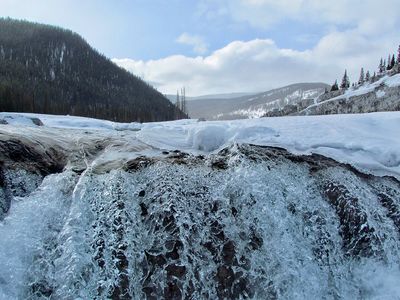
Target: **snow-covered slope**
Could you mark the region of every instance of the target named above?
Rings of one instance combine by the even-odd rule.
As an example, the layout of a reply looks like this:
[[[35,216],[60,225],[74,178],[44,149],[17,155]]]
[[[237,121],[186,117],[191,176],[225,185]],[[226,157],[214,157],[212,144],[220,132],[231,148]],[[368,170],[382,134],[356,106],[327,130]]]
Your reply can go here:
[[[299,83],[272,90],[265,92],[229,99],[213,98],[189,101],[188,105],[189,115],[194,118],[204,118],[212,120],[257,118],[266,114],[267,112],[282,108],[287,105],[294,105],[302,101],[311,100],[322,94],[328,85],[321,83]]]
[[[194,120],[141,124],[121,124],[84,118],[0,113],[0,127],[0,299],[322,299],[394,299],[399,295],[400,263],[400,138],[399,134],[400,112],[368,114],[273,118],[233,121],[198,122]]]
[[[317,88],[312,88],[300,87],[293,91],[291,91],[285,95],[271,101],[266,101],[265,97],[266,98],[272,97],[276,96],[274,92],[269,92],[249,98],[246,107],[238,109],[227,114],[222,114],[220,118],[230,119],[241,118],[257,118],[261,117],[265,115],[269,112],[280,109],[286,106],[292,106],[305,101],[311,101],[316,98],[324,92],[324,86],[322,85]],[[260,103],[263,98],[265,99],[264,103]]]
[[[316,99],[315,103],[311,105],[299,113],[301,115],[319,115],[326,114],[349,113],[360,113],[382,111],[400,111],[400,74],[396,74],[392,76],[386,75],[377,81],[372,83],[366,83],[362,86],[346,90],[344,94],[325,100],[322,96],[321,99]]]
[[[216,99],[222,100],[233,99],[245,96],[249,96],[257,93],[234,92],[236,93],[211,94],[207,95],[195,96],[186,96],[186,100],[189,101]],[[176,101],[177,95],[168,94],[164,95],[173,103],[177,102]]]

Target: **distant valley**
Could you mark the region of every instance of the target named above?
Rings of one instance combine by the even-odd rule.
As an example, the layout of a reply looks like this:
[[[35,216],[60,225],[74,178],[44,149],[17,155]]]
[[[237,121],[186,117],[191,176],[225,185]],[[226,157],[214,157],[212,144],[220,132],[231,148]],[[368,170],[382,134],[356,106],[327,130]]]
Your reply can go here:
[[[203,97],[199,99],[193,99],[187,102],[188,111],[191,118],[204,118],[208,120],[226,120],[233,119],[256,118],[264,116],[269,112],[275,109],[279,109],[287,105],[293,105],[305,100],[311,101],[315,98],[324,93],[325,89],[330,87],[326,84],[322,83],[299,83],[260,93],[252,94],[251,93],[236,97],[227,97],[209,96],[209,98]]]

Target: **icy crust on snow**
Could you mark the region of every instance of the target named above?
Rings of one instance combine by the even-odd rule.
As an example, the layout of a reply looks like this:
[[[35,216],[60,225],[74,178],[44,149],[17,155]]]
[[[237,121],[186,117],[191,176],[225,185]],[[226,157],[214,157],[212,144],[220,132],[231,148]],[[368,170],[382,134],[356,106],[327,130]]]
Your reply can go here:
[[[246,146],[235,146],[207,158],[186,157],[178,161],[159,160],[128,171],[116,170],[102,174],[94,174],[89,167],[80,175],[70,171],[48,176],[36,191],[14,203],[10,213],[0,225],[0,299],[181,299],[185,297],[196,299],[395,299],[400,292],[397,282],[400,277],[400,254],[399,183],[391,179],[360,176],[342,165],[315,157],[310,164],[283,151]]]
[[[352,164],[364,171],[371,172],[375,174],[388,174],[400,176],[400,112],[386,112],[368,114],[295,117],[267,118],[248,120],[204,122],[185,121],[155,124],[144,124],[141,130],[137,134],[138,139],[156,148],[177,149],[188,151],[212,152],[221,149],[227,145],[234,143],[247,143],[261,145],[282,147],[294,153],[303,154],[318,153],[333,158],[338,161]]]
[[[197,120],[184,120],[168,122],[139,124],[135,123],[128,124],[79,117],[24,114],[0,113],[0,117],[13,117],[16,123],[12,125],[0,125],[0,131],[38,140],[51,138],[50,142],[61,145],[66,149],[76,149],[78,145],[88,144],[94,140],[109,145],[103,150],[102,163],[110,163],[114,160],[126,160],[132,155],[157,155],[156,149],[163,150],[173,150],[178,149],[193,153],[210,153],[235,143],[249,143],[258,145],[275,146],[282,147],[294,153],[303,154],[317,153],[333,158],[338,161],[352,164],[363,171],[380,175],[392,175],[400,177],[400,112],[381,112],[379,113],[292,117],[266,118],[247,120],[198,122]],[[45,126],[26,126],[26,120],[19,122],[19,118],[39,118]],[[397,76],[389,78],[397,85]]]
[[[82,129],[105,130],[116,130],[121,131],[126,130],[130,130],[134,131],[139,130],[141,126],[140,123],[121,123],[104,120],[83,117],[73,116],[64,116],[40,114],[28,113],[10,113],[0,112],[0,121],[3,120],[8,124],[12,125],[33,126],[38,126],[32,122],[32,118],[38,118],[46,127],[59,128]]]

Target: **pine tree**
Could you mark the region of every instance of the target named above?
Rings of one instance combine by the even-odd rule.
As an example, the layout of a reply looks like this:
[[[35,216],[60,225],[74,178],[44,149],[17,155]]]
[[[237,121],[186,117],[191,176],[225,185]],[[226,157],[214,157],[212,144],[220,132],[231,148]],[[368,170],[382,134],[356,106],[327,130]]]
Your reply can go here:
[[[395,65],[395,57],[393,53],[390,65],[390,66],[392,70]]]
[[[385,68],[383,59],[381,57],[380,63],[378,69],[378,74],[382,74],[384,72]]]
[[[366,82],[370,82],[371,78],[370,73],[368,70],[366,73],[365,80]]]
[[[350,83],[349,78],[347,74],[347,70],[345,70],[345,73],[344,73],[340,87],[342,89],[348,89],[350,87]]]
[[[372,76],[371,81],[372,83],[376,81],[376,72],[374,72],[374,74]]]
[[[177,91],[176,104],[175,104],[178,110],[181,110],[181,104],[180,97],[178,89]]]
[[[365,69],[361,68],[360,75],[359,79],[358,84],[361,85],[363,84],[365,80],[364,70]]]
[[[184,86],[181,90],[182,99],[181,102],[181,107],[182,105],[181,109],[184,114],[187,114],[186,107],[186,97],[185,88]]]
[[[331,87],[331,91],[330,89],[331,93],[332,91],[336,91],[339,90],[338,84],[336,79],[335,82]]]
[[[395,69],[396,73],[400,73],[400,44],[399,46],[397,56],[397,60],[395,64]]]
[[[391,69],[390,64],[391,60],[391,56],[389,53],[387,63],[386,70],[390,70]]]
[[[397,57],[397,64],[400,64],[400,45],[399,45]]]

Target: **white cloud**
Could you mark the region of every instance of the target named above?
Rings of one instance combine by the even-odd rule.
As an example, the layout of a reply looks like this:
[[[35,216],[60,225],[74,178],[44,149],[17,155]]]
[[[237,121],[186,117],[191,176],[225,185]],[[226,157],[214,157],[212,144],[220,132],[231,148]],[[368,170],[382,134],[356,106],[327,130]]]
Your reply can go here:
[[[397,48],[397,42],[392,35],[381,38],[376,38],[372,40],[355,30],[343,32],[333,32],[323,37],[314,48],[303,51],[279,48],[271,39],[257,39],[245,42],[237,41],[231,43],[207,56],[189,57],[180,55],[176,55],[156,60],[144,61],[139,61],[128,59],[113,59],[114,62],[155,85],[161,92],[174,94],[182,86],[186,86],[189,95],[196,95],[213,93],[255,91],[263,91],[293,83],[314,81],[331,83],[336,79],[340,80],[345,68],[348,69],[351,79],[356,82],[361,66],[374,72],[381,56],[386,56],[389,51],[394,52]]]
[[[191,35],[187,33],[183,33],[178,37],[176,41],[179,43],[187,45],[194,47],[193,48],[194,53],[199,54],[204,54],[208,51],[208,47],[206,43],[202,37],[195,35]]]
[[[202,0],[199,6],[200,13],[204,16],[212,18],[215,17],[227,16],[238,22],[246,22],[254,27],[261,28],[269,28],[276,27],[283,21],[293,20],[298,21],[305,21],[327,26],[334,25],[344,25],[352,27],[356,27],[368,31],[381,30],[394,27],[399,20],[398,14],[399,6],[399,0],[337,0],[333,1],[309,0],[222,0],[218,1],[208,0]]]

